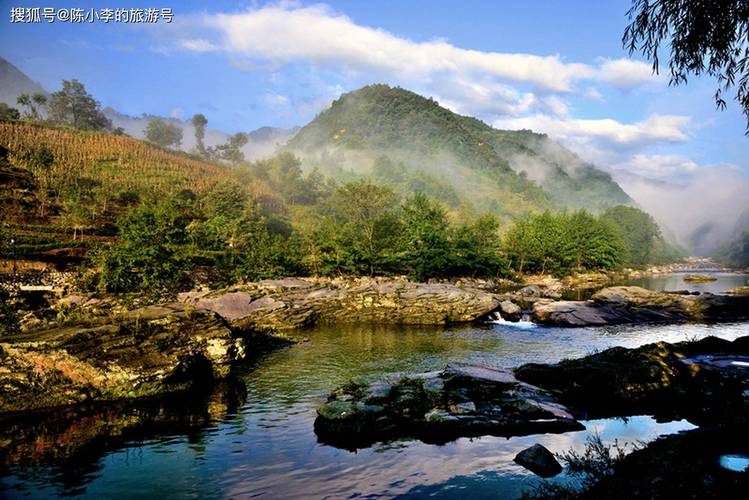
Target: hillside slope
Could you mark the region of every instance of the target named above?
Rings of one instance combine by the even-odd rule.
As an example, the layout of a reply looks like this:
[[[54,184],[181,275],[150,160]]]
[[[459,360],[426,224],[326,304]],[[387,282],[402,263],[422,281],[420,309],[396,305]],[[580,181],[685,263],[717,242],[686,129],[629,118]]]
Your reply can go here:
[[[613,205],[633,203],[631,199],[607,174],[584,162],[571,152],[544,136],[527,131],[499,131],[477,119],[458,115],[440,105],[435,101],[406,90],[385,85],[372,85],[344,95],[299,132],[288,144],[288,148],[303,157],[307,162],[323,168],[363,172],[372,171],[376,159],[385,156],[411,173],[433,175],[448,181],[462,201],[470,201],[476,208],[515,216],[528,210],[550,208],[588,208],[597,212]]]
[[[4,102],[13,107],[17,107],[17,97],[23,93],[31,94],[36,93],[46,93],[40,84],[32,80],[15,66],[4,58],[0,57],[0,102]]]
[[[160,199],[187,190],[199,195],[222,181],[236,179],[236,173],[229,166],[203,161],[183,153],[163,149],[129,137],[25,123],[0,123],[0,144],[7,155],[0,166],[0,182],[4,194],[0,200],[3,216],[0,222],[0,232],[9,232],[16,240],[15,257],[61,264],[77,263],[91,245],[111,239],[116,233],[115,219],[145,199]],[[260,181],[245,182],[247,189],[260,199],[273,197],[271,190]],[[0,251],[6,259],[7,248]]]

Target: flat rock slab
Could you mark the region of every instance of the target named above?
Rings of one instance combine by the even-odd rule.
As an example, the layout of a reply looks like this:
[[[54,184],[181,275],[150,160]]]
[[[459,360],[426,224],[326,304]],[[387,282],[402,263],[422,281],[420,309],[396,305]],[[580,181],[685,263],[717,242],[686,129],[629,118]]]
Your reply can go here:
[[[293,278],[295,279],[269,280],[208,292],[191,292],[178,295],[178,301],[217,312],[239,329],[275,330],[292,329],[319,323],[366,323],[389,324],[438,325],[473,321],[489,315],[499,306],[499,299],[496,295],[474,288],[443,284],[416,283],[394,278],[380,279],[330,280]]]
[[[676,323],[690,321],[712,322],[744,320],[749,319],[749,297],[721,295],[705,293],[694,296],[680,293],[656,292],[633,286],[620,286],[602,289],[586,301],[536,302],[533,306],[533,320],[539,323],[560,326],[574,327],[642,323]]]
[[[414,437],[426,442],[441,443],[465,436],[493,435],[510,436],[549,432],[566,432],[585,428],[551,394],[532,385],[518,381],[509,370],[500,370],[481,366],[455,365],[436,372],[392,375],[382,382],[352,381],[334,391],[326,403],[319,408],[314,430],[322,442],[349,449],[369,446],[375,442],[404,437]]]

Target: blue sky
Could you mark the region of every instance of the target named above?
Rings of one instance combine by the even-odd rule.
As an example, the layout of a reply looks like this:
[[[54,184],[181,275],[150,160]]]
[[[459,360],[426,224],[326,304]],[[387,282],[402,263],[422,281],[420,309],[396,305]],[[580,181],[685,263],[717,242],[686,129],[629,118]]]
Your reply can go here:
[[[57,90],[61,79],[78,78],[105,105],[134,116],[146,113],[186,118],[199,111],[208,117],[210,127],[232,132],[266,125],[287,127],[306,123],[339,94],[369,83],[382,82],[399,85],[433,97],[457,112],[476,116],[501,128],[530,128],[548,133],[589,160],[603,166],[656,179],[685,182],[708,171],[747,178],[749,142],[743,135],[745,120],[734,102],[722,113],[712,103],[713,81],[692,79],[686,87],[668,88],[666,78],[651,77],[648,64],[629,59],[620,42],[629,1],[331,1],[327,3],[158,0],[145,2],[1,1],[0,53],[49,90]],[[8,11],[14,6],[67,8],[172,7],[175,21],[169,25],[75,24],[10,24]]]

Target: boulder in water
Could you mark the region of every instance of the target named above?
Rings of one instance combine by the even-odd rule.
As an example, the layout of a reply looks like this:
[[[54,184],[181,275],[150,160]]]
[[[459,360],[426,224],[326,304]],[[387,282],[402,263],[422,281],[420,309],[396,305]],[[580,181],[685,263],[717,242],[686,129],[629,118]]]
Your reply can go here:
[[[522,451],[515,456],[514,462],[526,468],[541,477],[546,478],[552,477],[558,474],[562,471],[562,466],[548,449],[542,445],[538,443]]]

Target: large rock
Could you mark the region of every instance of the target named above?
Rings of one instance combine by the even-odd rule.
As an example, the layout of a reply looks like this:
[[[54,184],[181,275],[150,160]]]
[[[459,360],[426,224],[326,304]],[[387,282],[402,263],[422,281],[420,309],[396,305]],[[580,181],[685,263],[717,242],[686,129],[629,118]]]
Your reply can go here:
[[[105,401],[156,395],[188,389],[227,376],[232,365],[246,357],[245,339],[235,337],[229,325],[215,313],[180,304],[172,304],[138,309],[117,317],[93,319],[87,322],[19,336],[0,342],[0,412],[32,410],[87,401]]]
[[[502,318],[508,321],[517,322],[522,319],[522,310],[520,306],[509,300],[503,300],[499,306],[499,310]]]
[[[261,282],[210,292],[191,292],[178,295],[179,301],[218,312],[235,326],[241,328],[278,330],[296,328],[321,322],[332,323],[361,323],[437,325],[472,321],[487,316],[499,306],[499,299],[494,295],[474,288],[443,284],[415,283],[400,279],[375,279],[364,278],[353,280],[292,279]]]
[[[683,342],[675,344],[660,342],[633,349],[616,347],[578,359],[562,361],[556,364],[525,364],[514,371],[518,379],[550,391],[557,395],[561,402],[592,418],[645,414],[687,418],[693,422],[728,419],[732,416],[746,416],[749,409],[749,367],[749,337],[743,337],[731,342],[711,336],[696,342]]]
[[[552,477],[558,474],[562,471],[562,467],[551,452],[542,445],[538,443],[520,452],[515,456],[514,461],[541,477],[546,478]]]
[[[444,370],[419,374],[393,375],[386,380],[377,382],[353,381],[334,391],[327,402],[318,409],[315,430],[322,441],[345,448],[356,448],[370,445],[377,441],[402,437],[416,437],[426,442],[440,443],[463,436],[494,435],[509,436],[548,432],[561,432],[584,429],[568,410],[546,391],[517,380],[511,371],[475,366],[449,366]]]
[[[621,286],[602,289],[586,301],[536,302],[533,307],[533,318],[536,322],[560,326],[595,326],[632,323],[670,323],[690,321],[735,321],[749,318],[749,297],[716,295],[705,293],[696,296],[664,292],[656,292],[633,286]]]

